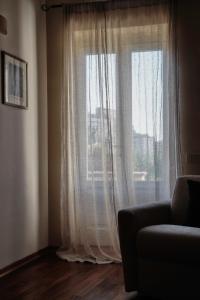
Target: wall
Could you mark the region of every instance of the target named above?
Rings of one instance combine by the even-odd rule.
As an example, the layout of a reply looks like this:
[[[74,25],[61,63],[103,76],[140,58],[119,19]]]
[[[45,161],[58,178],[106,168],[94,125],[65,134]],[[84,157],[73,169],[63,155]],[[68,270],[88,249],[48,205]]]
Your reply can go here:
[[[62,77],[62,48],[63,44],[62,25],[63,16],[61,7],[47,12],[47,54],[48,76],[48,133],[49,131],[48,140],[48,147],[49,173],[49,239],[50,245],[59,245],[61,240],[60,233],[60,183],[60,146],[61,142],[60,131],[61,93]]]
[[[178,11],[178,37],[179,59],[179,81],[180,89],[181,117],[182,150],[183,154],[183,170],[185,174],[200,174],[200,130],[199,132],[200,124],[200,81],[199,77],[200,67],[200,2],[195,0],[188,1],[186,0],[179,0]]]
[[[200,136],[199,132],[200,122],[200,82],[199,78],[200,64],[200,2],[195,0],[178,0],[177,23],[178,21],[178,34],[177,38],[178,42],[179,64],[179,82],[181,110],[181,139],[183,158],[183,170],[184,174],[200,174]],[[48,65],[49,117],[49,200],[50,210],[49,214],[50,222],[50,243],[59,245],[60,241],[60,216],[59,211],[60,207],[59,200],[59,178],[60,170],[59,166],[60,162],[60,125],[59,121],[60,115],[60,87],[61,53],[61,33],[62,9],[58,9],[50,10],[47,14],[47,18],[48,54]],[[58,3],[59,0],[48,0],[50,4]],[[73,2],[70,0],[63,1],[67,3]]]
[[[47,159],[47,103],[46,80],[46,30],[45,15],[40,9],[39,0],[0,0],[0,13],[7,18],[8,24],[8,36],[0,35],[0,48],[25,60],[28,62],[28,98],[29,104],[28,111],[7,106],[0,103],[0,229],[0,239],[1,243],[0,252],[0,269],[47,246],[48,244],[48,199],[47,178],[48,174]]]

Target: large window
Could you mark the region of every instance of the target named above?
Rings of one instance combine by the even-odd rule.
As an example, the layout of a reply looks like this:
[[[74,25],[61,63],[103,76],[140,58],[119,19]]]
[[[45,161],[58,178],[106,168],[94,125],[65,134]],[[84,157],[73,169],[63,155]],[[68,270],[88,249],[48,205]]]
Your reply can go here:
[[[113,261],[113,257],[120,261],[117,222],[118,211],[127,207],[157,201],[169,200],[174,182],[176,168],[175,153],[176,106],[174,53],[172,30],[171,7],[167,1],[153,1],[149,0],[129,1],[107,1],[103,4],[73,5],[68,10],[64,30],[65,37],[63,81],[63,95],[61,99],[61,131],[62,135],[61,144],[61,196],[64,236],[64,246],[68,245],[70,239],[72,254],[80,252],[79,261],[87,260],[96,262]],[[67,252],[67,259],[74,260]]]
[[[131,86],[129,86],[131,93],[129,93],[131,99],[129,99],[131,112],[131,117],[125,121],[130,124],[131,128],[133,171],[133,179],[136,181],[150,181],[161,180],[161,163],[163,159],[163,77],[162,73],[163,67],[163,51],[154,49],[145,51],[129,51],[128,58],[131,62],[131,67],[129,72]],[[116,77],[117,63],[119,54],[110,53],[112,54],[90,54],[86,55],[86,94],[87,108],[86,113],[87,131],[87,152],[87,179],[102,180],[103,172],[106,163],[106,169],[108,176],[112,171],[113,166],[109,158],[112,150],[112,155],[116,157],[119,153],[116,151],[118,143],[117,138],[117,126],[116,122],[120,122],[119,115],[117,101],[125,101],[128,99],[120,99],[116,97],[117,86]]]

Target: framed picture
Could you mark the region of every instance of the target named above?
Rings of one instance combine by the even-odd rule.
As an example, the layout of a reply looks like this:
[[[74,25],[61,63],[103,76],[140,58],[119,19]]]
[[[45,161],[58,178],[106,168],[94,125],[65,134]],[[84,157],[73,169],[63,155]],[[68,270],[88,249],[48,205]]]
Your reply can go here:
[[[27,63],[23,60],[16,57],[3,51],[2,52],[2,90],[3,96],[2,94],[3,102],[4,104],[26,109],[28,108],[27,82]]]

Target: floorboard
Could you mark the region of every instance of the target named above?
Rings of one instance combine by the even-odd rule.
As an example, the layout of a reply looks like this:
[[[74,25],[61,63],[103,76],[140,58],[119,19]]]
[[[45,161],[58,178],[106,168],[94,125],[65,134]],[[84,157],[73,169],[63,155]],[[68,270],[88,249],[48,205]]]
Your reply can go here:
[[[54,255],[49,255],[51,256],[41,258],[0,279],[0,299],[5,300],[72,300],[142,300],[142,298],[133,293],[125,293],[123,285],[123,277],[121,264],[96,265],[88,263],[69,263],[58,258]]]

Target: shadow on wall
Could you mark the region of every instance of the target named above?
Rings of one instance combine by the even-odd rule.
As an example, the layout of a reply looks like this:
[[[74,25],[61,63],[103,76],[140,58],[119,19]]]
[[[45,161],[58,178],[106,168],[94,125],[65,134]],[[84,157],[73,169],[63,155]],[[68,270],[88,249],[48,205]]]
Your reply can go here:
[[[63,34],[62,29],[62,9],[60,8],[50,10],[46,13],[47,19],[47,54],[48,76],[48,175],[49,207],[49,242],[51,246],[59,246],[61,242],[60,218],[60,181],[61,151],[60,147],[61,143],[60,121],[61,105],[61,99],[62,65]]]
[[[21,0],[17,1],[7,0],[1,0],[0,5],[0,11],[8,19],[8,35],[4,37],[0,35],[1,48],[7,52],[15,55],[27,61],[28,63],[28,89],[29,105],[28,110],[21,109],[7,106],[0,103],[0,189],[1,193],[0,202],[0,225],[1,229],[0,234],[1,245],[0,250],[0,269],[20,259],[37,251],[41,248],[47,246],[47,202],[44,201],[42,213],[44,217],[43,224],[43,231],[41,228],[39,212],[40,208],[39,195],[40,191],[39,180],[39,161],[38,157],[39,147],[38,133],[39,129],[38,122],[38,109],[37,101],[38,97],[37,90],[37,56],[36,31],[36,4],[39,5],[33,0]],[[42,238],[39,237],[40,228],[43,233]]]
[[[38,238],[38,242],[40,246],[44,239],[48,237],[48,136],[47,99],[47,52],[46,45],[46,15],[41,9],[38,4],[38,14],[41,17],[37,19],[36,29],[37,33],[37,80],[38,92],[37,96],[38,102],[38,143],[39,165],[38,173],[39,183],[39,202],[38,213],[39,217]]]
[[[16,258],[21,256],[20,248],[24,246],[26,237],[26,215],[25,213],[27,205],[26,196],[26,180],[27,176],[26,172],[25,151],[24,115],[26,111],[0,104],[0,169],[0,185],[1,195],[0,199],[1,203],[0,218],[1,236],[2,243],[0,253],[0,267],[6,265],[16,260]],[[6,4],[5,11],[6,9],[5,15],[8,20],[8,36],[4,37],[1,36],[2,44],[3,49],[12,54],[16,54],[23,52],[22,46],[21,25],[19,21],[21,18],[21,5],[17,6],[15,11],[17,18],[12,16],[14,13],[11,1]],[[18,38],[13,41],[14,36],[11,28],[15,28],[15,34]],[[9,22],[12,17],[12,24]],[[14,42],[14,47],[11,46]]]

